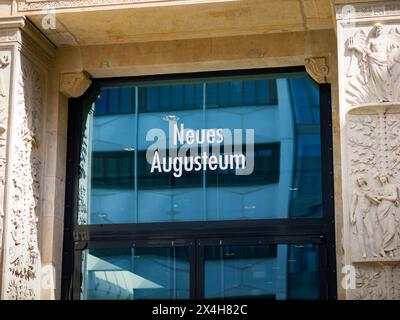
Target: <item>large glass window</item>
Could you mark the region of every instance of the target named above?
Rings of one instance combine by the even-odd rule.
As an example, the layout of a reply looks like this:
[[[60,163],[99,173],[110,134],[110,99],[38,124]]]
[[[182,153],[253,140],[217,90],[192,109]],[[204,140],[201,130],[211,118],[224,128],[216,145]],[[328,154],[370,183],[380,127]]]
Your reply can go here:
[[[166,222],[269,219],[290,218],[322,218],[322,190],[320,116],[319,89],[306,75],[301,73],[291,77],[255,76],[172,81],[103,87],[94,103],[90,105],[90,111],[84,110],[85,116],[81,156],[79,190],[79,224],[106,224]],[[201,155],[206,151],[209,156],[218,153],[224,161],[216,169],[196,170],[194,166],[185,167],[183,161],[195,153]],[[251,169],[249,174],[240,175],[227,159],[238,152],[247,157],[246,162]],[[191,145],[173,142],[176,132],[182,126],[182,132],[193,129],[200,139]],[[152,170],[153,165],[148,158],[148,151],[156,149],[166,157],[160,159],[168,162],[165,170]],[[223,143],[207,142],[207,130],[222,130]],[[176,176],[173,161],[180,155],[182,160],[180,176]]]
[[[317,299],[335,297],[335,258],[333,216],[333,182],[332,178],[329,87],[315,84],[304,71],[294,72],[272,73],[259,71],[214,73],[206,77],[199,75],[190,78],[182,75],[171,78],[146,78],[98,80],[83,98],[71,101],[69,112],[69,138],[66,203],[63,291],[69,299],[214,299],[247,298],[278,299]]]

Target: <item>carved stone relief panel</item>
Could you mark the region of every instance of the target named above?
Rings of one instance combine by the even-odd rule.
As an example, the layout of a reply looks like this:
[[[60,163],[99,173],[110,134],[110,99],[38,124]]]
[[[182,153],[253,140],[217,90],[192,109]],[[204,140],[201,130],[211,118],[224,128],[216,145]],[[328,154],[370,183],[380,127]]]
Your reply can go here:
[[[378,23],[371,27],[351,28],[345,31],[346,33],[343,51],[344,57],[344,61],[342,73],[342,81],[344,81],[344,86],[345,102],[350,106],[362,105],[370,103],[387,102],[400,102],[400,27],[396,25],[385,25]]]
[[[351,298],[355,300],[385,300],[386,298],[385,279],[385,275],[384,270],[378,267],[374,266],[365,266],[361,268],[357,268],[356,275],[356,289],[353,290],[351,294]]]
[[[393,260],[400,261],[400,144],[400,108],[393,106],[384,108],[377,106],[373,107],[355,109],[347,116],[347,140],[349,160],[349,170],[350,184],[348,197],[349,201],[349,210],[348,219],[351,229],[351,256],[353,261],[365,260]]]
[[[356,288],[346,290],[346,297],[350,299],[400,299],[400,70],[400,34],[399,5],[398,1],[378,3],[362,3],[336,6],[339,71],[339,106],[341,130],[341,150],[343,205],[343,231],[344,263],[356,268]]]
[[[351,110],[346,118],[345,145],[346,143],[347,192],[345,196],[345,207],[344,217],[348,232],[347,242],[345,248],[348,257],[347,261],[356,267],[356,288],[349,291],[348,298],[353,299],[400,299],[400,105],[383,103],[374,105],[356,107]]]
[[[9,188],[10,196],[9,213],[8,244],[7,248],[8,252],[6,271],[5,295],[5,299],[36,299],[40,297],[39,273],[40,259],[38,244],[38,220],[40,209],[40,195],[41,157],[39,151],[39,146],[41,139],[41,132],[40,117],[42,113],[43,101],[43,77],[28,60],[22,57],[20,73],[18,77],[18,87],[17,100],[13,107],[15,109],[13,113],[13,151],[14,157],[10,167]]]
[[[398,299],[400,291],[400,283],[399,279],[400,271],[400,265],[391,263],[383,264],[380,265],[372,263],[373,264],[356,265],[355,288],[349,291],[349,298],[356,300],[394,300]]]

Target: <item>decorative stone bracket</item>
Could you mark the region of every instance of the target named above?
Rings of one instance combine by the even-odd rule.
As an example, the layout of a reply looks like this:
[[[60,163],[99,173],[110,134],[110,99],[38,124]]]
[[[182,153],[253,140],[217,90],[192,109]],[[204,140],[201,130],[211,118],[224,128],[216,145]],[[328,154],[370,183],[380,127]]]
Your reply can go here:
[[[305,65],[307,73],[318,83],[322,84],[323,83],[327,83],[329,82],[330,70],[327,57],[310,57],[305,59]]]
[[[90,86],[92,82],[86,72],[82,71],[83,72],[65,73],[61,74],[60,81],[60,90],[63,94],[69,98],[75,98],[81,96]]]

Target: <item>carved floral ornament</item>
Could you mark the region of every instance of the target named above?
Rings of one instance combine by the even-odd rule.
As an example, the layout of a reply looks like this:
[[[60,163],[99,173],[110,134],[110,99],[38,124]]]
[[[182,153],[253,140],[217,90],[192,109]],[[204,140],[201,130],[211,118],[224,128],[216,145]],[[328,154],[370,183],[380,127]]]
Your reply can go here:
[[[346,83],[345,87],[346,97],[346,102],[352,106],[361,105],[372,103],[395,103],[400,102],[400,27],[390,27],[377,23],[367,33],[365,29],[357,30],[354,35],[348,38],[345,44],[345,55],[350,55],[350,59],[346,68]]]
[[[27,59],[22,59],[21,64],[21,69],[18,75],[18,95],[14,123],[16,129],[13,146],[16,157],[11,165],[10,176],[10,191],[11,198],[8,236],[11,241],[7,249],[8,261],[5,269],[8,274],[4,283],[6,299],[37,299],[39,288],[38,283],[40,275],[39,271],[40,257],[38,243],[38,223],[40,207],[40,195],[41,157],[38,147],[41,136],[40,116],[43,104],[42,99],[43,95],[42,76]]]

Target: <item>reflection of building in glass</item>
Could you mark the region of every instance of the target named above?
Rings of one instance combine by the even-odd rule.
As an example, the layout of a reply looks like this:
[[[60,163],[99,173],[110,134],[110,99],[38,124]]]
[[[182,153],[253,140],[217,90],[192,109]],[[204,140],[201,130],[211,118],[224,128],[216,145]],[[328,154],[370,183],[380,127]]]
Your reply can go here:
[[[316,247],[311,245],[257,245],[253,246],[235,245],[221,246],[206,246],[204,264],[205,277],[204,281],[205,291],[205,298],[247,298],[252,296],[267,299],[319,299],[318,274],[318,268]],[[112,249],[95,249],[85,253],[86,270],[83,294],[83,299],[116,299],[120,300],[133,299],[189,299],[189,249],[183,247],[174,249],[164,248]]]
[[[167,85],[140,87],[115,88],[102,90],[96,103],[93,122],[92,179],[91,223],[108,223],[104,219],[117,223],[127,222],[180,221],[255,219],[287,217],[317,217],[321,215],[321,182],[319,116],[319,94],[310,81],[304,78],[261,80],[237,80],[195,84]],[[146,161],[146,151],[151,143],[145,140],[146,132],[154,128],[160,128],[168,132],[168,123],[163,119],[172,112],[187,127],[194,128],[255,129],[255,170],[250,176],[237,176],[233,170],[199,171],[184,172],[182,177],[174,178],[168,173],[150,173],[150,165]],[[241,149],[247,150],[244,144]]]
[[[194,83],[189,79],[179,85],[172,82],[142,87],[133,85],[119,88],[105,88],[101,90],[84,127],[84,142],[91,154],[81,154],[81,165],[91,176],[81,175],[80,183],[90,201],[88,214],[83,220],[90,224],[105,224],[201,221],[249,221],[254,220],[322,217],[322,203],[319,95],[318,89],[305,74],[299,73],[295,77],[270,79],[243,77],[220,81],[198,80]],[[229,244],[224,245],[194,240],[204,251],[202,256],[195,255],[195,260],[203,266],[203,282],[205,298],[243,298],[251,296],[272,299],[319,298],[319,260],[317,246],[309,244],[295,245],[258,243],[245,245]],[[193,256],[193,244],[170,248],[165,247],[149,248],[145,247],[106,249],[92,249],[85,251],[83,299],[188,299],[191,295],[190,283],[193,272],[189,256]],[[151,172],[151,165],[146,158],[148,150],[154,141],[146,139],[148,130],[171,130],[170,120],[195,130],[220,128],[232,132],[254,130],[254,171],[249,175],[238,175],[234,169],[199,170],[184,171],[179,178],[171,172]],[[218,145],[218,150],[223,155],[241,142],[240,151],[248,155],[249,147],[242,132],[239,137],[224,139],[224,144]],[[212,146],[193,145],[191,150],[201,154],[216,152]],[[170,145],[173,135],[163,134],[156,139],[166,139],[160,145]],[[157,150],[166,157],[170,154],[178,154],[177,149]]]

